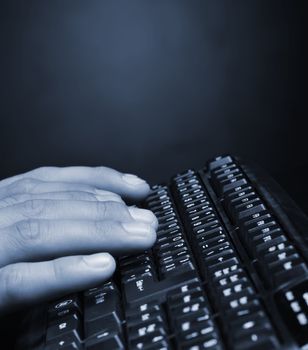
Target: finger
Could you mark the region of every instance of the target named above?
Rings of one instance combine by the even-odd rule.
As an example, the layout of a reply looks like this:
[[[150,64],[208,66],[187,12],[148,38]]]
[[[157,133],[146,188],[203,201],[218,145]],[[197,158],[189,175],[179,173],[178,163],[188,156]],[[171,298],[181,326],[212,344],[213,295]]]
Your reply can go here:
[[[140,220],[132,215],[138,215],[139,212],[135,212],[128,208],[125,204],[116,202],[104,202],[78,201],[68,200],[64,201],[52,200],[34,199],[3,208],[0,208],[0,228],[9,226],[19,221],[22,221],[28,219],[40,219],[59,220],[63,219],[74,220],[96,220],[94,221],[109,220],[123,221]]]
[[[31,194],[31,193],[11,195],[0,200],[0,208],[2,208],[10,206],[27,201],[37,199],[43,199],[48,200],[46,199],[57,200],[66,200],[89,201],[103,201],[101,202],[112,201],[122,203],[124,203],[120,196],[111,192],[107,191],[98,191],[98,193],[94,193],[77,191],[64,191],[60,192],[56,192],[36,193]]]
[[[84,184],[73,183],[57,182],[48,182],[35,179],[26,178],[17,181],[7,186],[0,187],[0,198],[4,198],[24,194],[37,194],[41,193],[62,192],[83,192],[90,193],[96,195],[111,195],[120,197],[119,195],[107,190],[98,189],[93,186]]]
[[[39,302],[60,296],[61,295],[90,288],[110,278],[115,269],[115,262],[111,255],[103,252],[98,254],[83,256],[76,256],[66,257],[44,262],[34,263],[21,263],[8,265],[0,269],[0,311],[4,312],[16,307],[34,302]]]
[[[0,267],[10,264],[22,261],[38,261],[67,255],[86,254],[104,251],[114,254],[124,253],[127,254],[134,253],[148,249],[153,245],[156,239],[156,233],[151,221],[132,221],[123,223],[112,221],[51,220],[29,220],[19,222],[11,226],[1,230],[1,247],[3,252],[0,256]],[[153,219],[154,215],[149,212],[147,220]]]
[[[89,167],[76,166],[72,167],[66,167],[62,168],[56,167],[44,167],[33,170],[26,173],[3,180],[0,183],[0,187],[6,186],[22,179],[29,178],[50,182],[51,181],[76,183],[85,184],[111,191],[132,199],[142,199],[149,193],[150,189],[149,185],[142,179],[132,174],[126,174],[107,167]]]

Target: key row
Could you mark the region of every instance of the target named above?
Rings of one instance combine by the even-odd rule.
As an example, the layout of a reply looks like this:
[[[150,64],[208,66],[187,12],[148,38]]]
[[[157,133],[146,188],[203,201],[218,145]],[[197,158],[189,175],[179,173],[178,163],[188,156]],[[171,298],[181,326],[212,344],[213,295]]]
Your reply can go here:
[[[137,305],[126,309],[126,324],[128,344],[130,349],[142,349],[161,350],[169,349],[168,330],[165,313],[159,301],[154,300],[150,302]]]
[[[204,277],[216,308],[223,315],[222,320],[224,331],[227,336],[229,347],[233,349],[264,348],[276,349],[279,345],[270,322],[261,304],[253,285],[244,268],[214,207],[211,202],[201,181],[196,173],[191,170],[186,173],[179,175],[174,179],[173,184],[182,211],[185,218],[190,240],[198,259],[199,265]]]
[[[153,254],[155,255],[160,278],[163,279],[189,271],[194,275],[197,274],[187,241],[184,232],[168,190],[167,186],[159,186],[153,190],[153,192],[147,199],[147,206],[156,216],[158,220],[157,239],[156,243],[153,249]]]
[[[169,295],[167,301],[167,308],[172,330],[175,336],[176,348],[179,348],[187,350],[199,350],[204,349],[219,350],[223,349],[220,335],[213,317],[213,313],[210,306],[200,281],[196,280],[180,287],[172,291]]]
[[[214,165],[210,166],[211,170],[210,175],[213,186],[217,194],[223,199],[223,203],[228,214],[231,220],[238,229],[237,231],[242,242],[251,257],[257,260],[261,270],[268,283],[269,287],[278,288],[286,284],[295,279],[304,280],[308,275],[307,265],[295,247],[290,241],[280,225],[252,184],[246,176],[239,165],[230,157],[225,157],[218,160]]]

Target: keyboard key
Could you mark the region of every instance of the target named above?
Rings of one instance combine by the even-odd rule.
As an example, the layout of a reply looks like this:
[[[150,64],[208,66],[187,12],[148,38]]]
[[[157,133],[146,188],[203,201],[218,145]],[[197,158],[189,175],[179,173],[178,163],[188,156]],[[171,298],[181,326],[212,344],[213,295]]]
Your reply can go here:
[[[301,279],[307,277],[308,273],[307,264],[303,261],[304,260],[297,255],[299,254],[295,254],[287,259],[282,260],[284,261],[274,263],[269,265],[269,269],[272,282],[274,286],[278,287],[293,280],[300,278]]]
[[[187,304],[183,305],[179,305],[177,306],[171,307],[171,314],[173,314],[177,315],[177,317],[185,316],[186,315],[190,315],[190,316],[194,314],[194,315],[200,311],[204,312],[205,313],[209,313],[209,310],[208,303],[204,301],[200,302],[196,301],[198,302],[191,302]]]
[[[208,330],[210,331],[208,332],[212,332],[214,327],[211,318],[210,314],[206,311],[202,310],[192,315],[188,315],[180,316],[180,317],[174,313],[171,312],[170,316],[172,320],[172,322],[173,328],[175,332],[183,332],[188,330],[192,330],[195,326],[202,325],[207,325],[212,328]]]
[[[241,308],[244,306],[246,306],[250,303],[255,299],[255,294],[252,288],[248,288],[242,292],[230,297],[221,296],[220,301],[225,307],[227,311],[236,311],[236,309]]]
[[[101,330],[110,332],[113,331],[121,332],[121,326],[122,312],[120,308],[119,297],[117,291],[110,290],[106,292],[100,291],[94,294],[90,295],[84,297],[84,308],[85,336],[89,337]]]
[[[192,229],[193,234],[198,238],[201,235],[206,235],[206,238],[209,239],[214,238],[223,233],[225,231],[224,230],[221,224],[217,219],[215,222],[209,225],[205,225],[193,228]]]
[[[239,169],[239,167],[234,163],[229,163],[231,164],[226,164],[222,167],[220,167],[211,171],[211,178],[215,178],[221,175],[229,173],[235,169]]]
[[[197,277],[197,273],[193,264],[190,257],[185,257],[183,258],[179,258],[175,261],[165,265],[161,267],[161,277],[164,278],[170,277],[175,275],[184,273],[185,272],[190,272],[194,273]]]
[[[118,334],[106,332],[107,331],[103,331],[90,338],[86,340],[85,345],[85,350],[103,350],[101,349],[120,350],[125,349],[125,348],[121,339],[118,335]]]
[[[229,165],[233,162],[233,160],[230,156],[226,156],[224,157],[218,157],[213,161],[208,164],[209,169],[212,171],[219,168],[220,169],[222,169]]]
[[[164,319],[160,316],[159,316],[145,322],[140,322],[139,324],[129,325],[128,326],[128,337],[131,339],[146,337],[148,335],[154,332],[158,332],[162,334],[166,334],[165,325]]]
[[[235,199],[240,198],[247,195],[252,192],[254,192],[254,190],[252,186],[248,185],[245,187],[240,187],[242,188],[231,192],[224,196],[223,201],[224,199],[224,202],[227,206],[231,204],[232,200],[237,200]]]
[[[62,337],[64,334],[71,335],[72,338],[79,340],[82,338],[82,332],[81,321],[78,315],[76,314],[72,314],[58,319],[55,323],[54,321],[49,327],[48,326],[46,338],[47,342],[53,339],[58,337]]]
[[[258,332],[253,332],[246,335],[238,339],[233,342],[233,348],[237,350],[270,350],[281,349],[281,345],[278,340],[276,336],[272,334],[272,332],[265,329],[259,329]]]
[[[224,234],[220,234],[216,237],[211,239],[208,239],[207,235],[201,235],[197,237],[198,245],[199,245],[199,249],[201,253],[212,249],[220,245],[225,244],[229,244],[229,240],[227,238]]]
[[[190,350],[199,350],[203,349],[208,350],[219,350],[223,349],[216,333],[212,333],[212,334],[205,336],[199,337],[196,339],[194,339],[185,343],[181,346],[181,349]]]
[[[44,350],[54,350],[65,349],[70,350],[72,349],[77,350],[81,350],[82,346],[79,338],[80,337],[73,333],[66,333],[51,339],[52,340],[48,340]]]
[[[190,329],[178,331],[176,334],[176,337],[177,341],[181,344],[187,344],[188,342],[207,337],[207,339],[216,339],[217,337],[216,333],[213,326],[213,322],[209,320],[207,321],[202,322],[202,324],[192,324]]]
[[[275,298],[277,307],[286,326],[289,330],[299,347],[306,348],[308,343],[308,280],[290,288],[285,289],[276,293]]]
[[[208,269],[214,268],[218,266],[223,263],[228,262],[232,263],[232,259],[236,259],[236,256],[233,249],[227,249],[220,253],[209,257],[203,254],[202,257],[202,259],[207,267],[208,267]]]
[[[216,187],[217,192],[220,196],[225,195],[226,195],[229,193],[231,193],[236,190],[239,190],[244,187],[247,186],[248,182],[247,181],[244,177],[237,177],[229,180],[224,183],[225,184],[218,186],[220,187]]]
[[[233,249],[231,245],[228,241],[222,243],[212,246],[214,247],[208,247],[205,245],[198,246],[203,249],[201,251],[201,252],[204,259],[209,258],[213,258],[217,256],[221,256],[225,251],[229,251],[233,252]]]
[[[144,295],[149,294],[155,284],[155,282],[153,278],[153,276],[144,276],[144,277],[127,282],[124,283],[124,290],[126,298],[126,300],[133,300]]]
[[[234,339],[238,339],[244,337],[248,334],[261,332],[261,333],[265,330],[271,330],[272,328],[269,322],[267,317],[263,311],[258,311],[258,312],[244,316],[239,319],[235,319],[230,322],[230,336]]]
[[[131,339],[129,335],[129,337],[128,341],[131,349],[148,349],[148,347],[160,344],[163,342],[167,343],[167,339],[166,332],[163,328],[159,328],[159,329],[153,332],[149,331],[147,333],[145,329],[146,334],[142,336],[136,337]]]
[[[220,262],[216,264],[207,267],[208,274],[211,276],[211,279],[216,277],[220,277],[225,276],[239,269],[240,265],[239,260],[235,257],[232,258],[224,262]]]
[[[183,294],[174,294],[168,297],[168,299],[167,304],[169,308],[173,308],[180,305],[184,305],[199,302],[206,302],[206,300],[203,291],[199,290],[195,290],[193,291],[187,292]]]
[[[61,317],[70,315],[78,313],[79,315],[81,312],[81,308],[80,301],[79,297],[75,294],[74,294],[58,300],[50,304],[49,308],[48,309],[48,320],[50,324],[52,321],[56,321]]]
[[[247,281],[246,273],[245,273],[243,269],[239,269],[225,276],[218,278],[216,278],[212,279],[212,285],[214,288],[218,288],[230,285],[231,284],[242,281]]]
[[[239,222],[245,218],[257,213],[264,211],[266,208],[264,204],[260,200],[256,200],[249,203],[247,203],[241,207],[241,211],[240,209],[235,215],[235,218],[236,222]]]
[[[173,289],[168,295],[169,297],[182,295],[190,292],[199,291],[203,290],[201,283],[198,279],[199,278],[195,278],[190,281],[186,283],[184,283],[181,287]]]
[[[135,317],[140,315],[141,314],[152,312],[161,312],[161,306],[158,300],[152,300],[151,302],[143,303],[131,306],[132,305],[127,305],[125,312],[127,319],[135,318]]]
[[[140,314],[135,314],[128,317],[127,318],[127,322],[128,326],[131,326],[140,324],[148,322],[159,322],[163,323],[164,321],[164,317],[163,313],[161,309],[157,310],[154,308]]]
[[[233,309],[229,309],[226,314],[227,322],[242,319],[240,318],[246,317],[255,313],[259,311],[262,311],[262,307],[258,299],[253,299],[248,303],[243,306]]]

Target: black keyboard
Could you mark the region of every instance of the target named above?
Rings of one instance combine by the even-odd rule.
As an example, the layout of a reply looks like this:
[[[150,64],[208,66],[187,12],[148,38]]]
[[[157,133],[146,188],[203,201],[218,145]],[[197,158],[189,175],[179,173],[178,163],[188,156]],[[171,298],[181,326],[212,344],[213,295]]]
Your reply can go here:
[[[236,349],[240,350],[293,349],[308,350],[308,272],[307,263],[308,219],[273,180],[234,157],[224,156],[208,162],[207,166],[199,171],[189,170],[173,177],[168,184],[154,186],[150,195],[142,205],[152,210],[159,220],[156,243],[152,250],[133,256],[125,256],[118,259],[118,271],[113,279],[84,292],[66,296],[47,305],[40,305],[24,315],[22,330],[18,340],[18,349],[66,350],[137,349],[157,350],[170,349]]]

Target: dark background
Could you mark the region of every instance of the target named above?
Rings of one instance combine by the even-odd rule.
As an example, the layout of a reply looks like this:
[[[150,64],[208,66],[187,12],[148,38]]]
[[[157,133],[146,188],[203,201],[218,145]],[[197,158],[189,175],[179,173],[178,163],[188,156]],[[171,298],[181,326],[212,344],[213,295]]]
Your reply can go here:
[[[154,183],[166,179],[177,171],[190,167],[201,167],[206,159],[225,152],[237,154],[259,163],[273,175],[308,213],[308,192],[306,184],[308,177],[306,48],[307,44],[307,12],[303,1],[172,1],[162,0],[118,1],[114,0],[74,1],[0,1],[0,82],[1,96],[0,116],[1,178],[44,165],[107,165],[124,171],[137,173]]]

